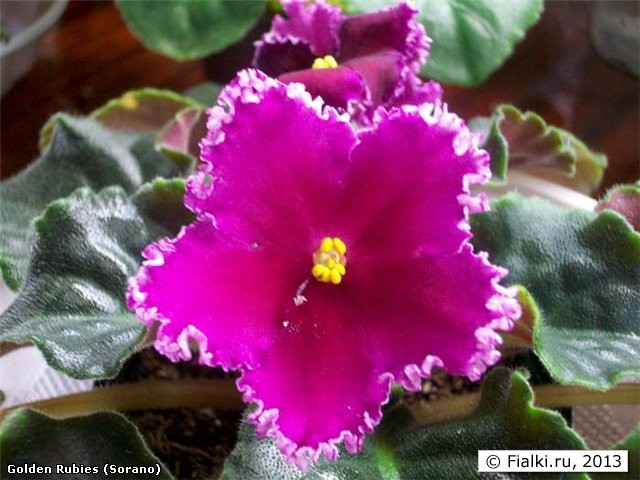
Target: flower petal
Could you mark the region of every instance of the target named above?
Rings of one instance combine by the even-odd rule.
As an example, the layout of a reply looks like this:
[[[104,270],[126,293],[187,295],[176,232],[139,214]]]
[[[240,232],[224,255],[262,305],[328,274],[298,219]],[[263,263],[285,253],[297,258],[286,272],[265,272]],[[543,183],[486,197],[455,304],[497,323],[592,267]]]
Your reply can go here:
[[[351,17],[342,15],[339,9],[322,0],[313,3],[302,0],[283,2],[288,18],[276,17],[269,32],[256,44],[255,66],[286,83],[302,82],[313,95],[320,95],[330,105],[347,110],[355,123],[364,126],[371,125],[374,112],[379,105],[389,108],[406,104],[418,105],[427,101],[432,102],[441,99],[442,91],[437,83],[423,84],[418,74],[428,55],[430,43],[423,26],[416,21],[417,9],[407,2],[375,12]],[[310,55],[321,57],[328,54],[335,56],[339,65],[352,68],[354,73],[341,68],[320,72],[308,69],[312,62]]]
[[[309,45],[291,37],[281,37],[272,35],[267,39],[257,43],[253,65],[254,66],[268,75],[274,78],[284,73],[310,68],[314,60],[317,56],[311,52]]]
[[[353,151],[344,196],[340,203],[340,217],[345,222],[340,230],[345,236],[344,240],[351,248],[351,255],[383,257],[404,252],[407,257],[421,252],[433,255],[456,253],[471,234],[467,216],[469,212],[485,208],[486,202],[469,194],[470,184],[487,182],[490,174],[487,153],[477,147],[478,139],[472,135],[459,117],[447,112],[446,105],[427,104],[421,108],[407,106],[388,113],[380,109],[376,126],[359,134],[360,142]]]
[[[341,289],[313,282],[304,290],[305,302],[298,306],[289,306],[283,316],[283,327],[260,365],[244,373],[238,384],[246,401],[259,404],[249,419],[257,426],[258,435],[275,437],[281,451],[303,468],[323,454],[332,460],[337,455],[336,444],[343,440],[348,451],[355,452],[360,449],[364,435],[372,430],[381,418],[381,407],[387,400],[390,381],[394,380],[413,390],[420,389],[420,379],[429,376],[433,366],[443,366],[451,372],[476,379],[499,358],[497,329],[510,329],[520,311],[512,293],[497,284],[506,272],[489,264],[485,254],[475,255],[468,243],[460,252],[449,257],[431,257],[377,262],[353,260]]]
[[[390,379],[377,374],[363,343],[366,326],[353,309],[348,299],[332,286],[311,282],[305,292],[306,302],[299,306],[290,308],[285,314],[285,325],[261,365],[250,371],[245,371],[238,383],[246,402],[257,402],[258,408],[249,419],[257,425],[257,434],[275,436],[281,452],[304,469],[309,461],[317,461],[321,454],[332,460],[338,456],[337,443],[344,441],[349,452],[356,452],[361,448],[364,434],[372,431],[381,418],[381,407],[388,399]]]
[[[356,139],[346,116],[340,116],[334,109],[324,106],[320,97],[313,100],[300,84],[285,85],[254,70],[244,70],[220,95],[219,102],[228,109],[228,114],[220,106],[210,110],[209,134],[202,142],[202,162],[199,174],[190,178],[187,184],[186,205],[202,216],[213,216],[219,229],[232,237],[242,238],[246,243],[272,243],[284,250],[313,252],[326,231],[316,231],[321,226],[325,228],[332,226],[339,190],[342,186],[350,151]]]
[[[400,78],[400,70],[402,67],[402,61],[399,52],[387,51],[371,55],[358,57],[343,63],[343,65],[351,68],[357,72],[363,79],[368,91],[366,99],[368,104],[377,105],[385,103],[394,93]]]
[[[394,50],[400,53],[406,60],[407,64],[420,63],[426,61],[430,43],[421,24],[416,21],[417,9],[406,2],[374,12],[348,17],[341,23],[339,32],[340,44],[340,60],[345,61],[358,57],[370,55],[389,50]]]
[[[381,259],[360,262],[354,258],[343,286],[349,289],[353,308],[357,309],[367,329],[367,340],[360,348],[370,353],[375,371],[390,373],[407,388],[415,390],[420,388],[419,377],[427,377],[433,364],[442,366],[451,373],[477,380],[488,366],[496,362],[500,355],[496,347],[501,341],[495,330],[511,330],[514,321],[520,314],[520,308],[514,297],[517,292],[501,287],[497,282],[506,275],[506,270],[490,265],[485,254],[474,254],[470,245],[466,243],[460,252],[451,256]]]
[[[430,81],[424,82],[416,77],[415,81],[405,82],[403,90],[396,95],[391,101],[386,104],[389,106],[416,105],[420,105],[424,103],[437,103],[442,99],[443,93],[442,85],[435,81]]]
[[[412,4],[404,2],[397,5],[375,12],[346,18],[341,25],[340,32],[341,50],[339,59],[341,63],[353,66],[364,77],[371,92],[370,100],[361,109],[352,109],[356,120],[365,125],[371,124],[375,108],[380,105],[386,108],[405,105],[421,105],[422,103],[439,101],[442,96],[442,88],[435,82],[424,83],[419,76],[420,69],[427,59],[431,43],[425,32],[424,28],[416,19],[418,11]],[[395,62],[386,61],[383,68],[379,56],[392,51],[396,53]],[[381,64],[375,69],[371,69],[372,62],[361,58],[374,60]],[[359,62],[359,67],[354,62]]]
[[[189,339],[200,344],[200,361],[209,365],[222,365],[225,369],[253,366],[271,346],[278,327],[279,313],[285,308],[283,304],[289,302],[293,305],[293,297],[300,280],[294,273],[304,270],[308,259],[302,257],[299,262],[283,256],[281,252],[225,240],[211,223],[199,222],[183,229],[175,240],[164,239],[147,247],[142,254],[146,259],[139,273],[131,279],[127,295],[129,307],[143,323],[151,327],[157,320],[161,324],[155,345],[158,350],[174,361],[191,358]]]
[[[339,8],[322,0],[311,3],[304,0],[284,0],[282,4],[288,19],[278,16],[274,17],[271,31],[264,36],[268,37],[272,33],[281,37],[294,37],[309,45],[312,52],[319,57],[331,54],[336,55],[338,48],[338,30],[344,16]]]
[[[367,97],[367,91],[363,79],[359,73],[350,68],[343,66],[327,69],[308,69],[290,72],[282,75],[277,79],[285,83],[298,82],[304,84],[307,91],[313,96],[321,96],[327,104],[336,107],[346,109],[351,101],[364,101]]]

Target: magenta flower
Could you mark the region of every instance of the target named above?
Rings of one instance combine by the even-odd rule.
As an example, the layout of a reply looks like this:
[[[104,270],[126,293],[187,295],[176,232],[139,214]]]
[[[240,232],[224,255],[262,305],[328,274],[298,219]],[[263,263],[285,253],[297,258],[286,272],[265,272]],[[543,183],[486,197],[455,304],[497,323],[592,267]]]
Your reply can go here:
[[[300,0],[291,0],[283,3],[288,18],[274,17],[272,29],[257,44],[253,66],[286,83],[301,82],[313,96],[320,95],[327,104],[348,110],[360,123],[369,124],[377,106],[391,107],[406,104],[418,105],[425,102],[433,102],[441,97],[443,88],[436,82],[422,82],[418,76],[420,68],[427,58],[430,42],[422,25],[415,20],[417,10],[406,2],[377,12],[349,17],[343,15],[340,9],[321,1],[311,3]]]
[[[209,110],[208,135],[202,142],[202,162],[198,173],[189,179],[185,203],[198,216],[195,223],[183,229],[176,239],[164,239],[145,248],[143,267],[130,282],[128,305],[147,327],[160,322],[155,347],[174,361],[191,359],[190,339],[198,343],[201,363],[242,372],[237,384],[247,402],[258,404],[250,418],[260,434],[275,437],[282,453],[303,468],[322,454],[332,460],[338,456],[337,444],[343,441],[349,453],[360,450],[363,438],[381,420],[381,406],[387,401],[391,381],[416,391],[435,365],[476,380],[499,357],[497,329],[509,330],[520,309],[512,294],[497,283],[507,272],[489,263],[486,254],[471,251],[468,213],[486,208],[485,200],[469,194],[470,185],[488,181],[488,154],[477,147],[478,139],[443,105],[407,106],[389,111],[379,110],[372,128],[356,132],[345,115],[311,97],[301,84],[284,84],[255,70],[244,70],[219,96],[220,105]]]

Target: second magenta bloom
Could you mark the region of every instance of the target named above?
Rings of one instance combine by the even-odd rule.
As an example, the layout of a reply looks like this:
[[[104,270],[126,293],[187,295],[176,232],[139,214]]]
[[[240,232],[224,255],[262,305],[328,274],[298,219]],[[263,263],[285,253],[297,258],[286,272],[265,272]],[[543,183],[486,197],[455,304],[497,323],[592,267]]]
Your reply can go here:
[[[421,24],[416,21],[417,9],[407,2],[375,12],[353,16],[345,16],[340,9],[321,0],[311,3],[300,0],[283,1],[286,17],[275,17],[271,29],[257,44],[254,66],[286,83],[301,82],[313,96],[320,95],[327,104],[347,110],[357,122],[367,125],[371,123],[375,109],[379,106],[389,107],[404,104],[420,104],[437,100],[442,96],[442,87],[435,81],[423,82],[418,76],[421,66],[426,62],[431,42]]]

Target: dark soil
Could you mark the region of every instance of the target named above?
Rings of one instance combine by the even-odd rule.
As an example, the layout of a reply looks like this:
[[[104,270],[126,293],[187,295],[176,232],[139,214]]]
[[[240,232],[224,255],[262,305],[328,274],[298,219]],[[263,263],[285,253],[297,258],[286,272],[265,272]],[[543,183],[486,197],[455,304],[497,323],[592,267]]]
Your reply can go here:
[[[231,451],[237,439],[237,432],[242,412],[209,408],[191,409],[185,408],[123,412],[139,429],[147,444],[177,480],[198,479],[217,479],[221,472],[224,461]],[[168,380],[183,378],[228,378],[232,377],[221,370],[199,365],[197,361],[173,363],[158,353],[152,347],[129,358],[115,379],[98,383],[103,385],[134,382],[146,379]]]
[[[240,419],[240,412],[204,408],[202,409],[173,409],[130,412],[125,414],[140,430],[147,444],[177,479],[217,479],[221,473],[225,458],[229,455],[236,441],[237,430]]]
[[[421,402],[428,402],[445,399],[453,396],[475,391],[479,389],[479,383],[471,381],[464,377],[454,376],[439,368],[435,368],[430,378],[423,381],[422,386],[422,391],[415,393],[406,393],[403,400],[408,404],[418,401]]]

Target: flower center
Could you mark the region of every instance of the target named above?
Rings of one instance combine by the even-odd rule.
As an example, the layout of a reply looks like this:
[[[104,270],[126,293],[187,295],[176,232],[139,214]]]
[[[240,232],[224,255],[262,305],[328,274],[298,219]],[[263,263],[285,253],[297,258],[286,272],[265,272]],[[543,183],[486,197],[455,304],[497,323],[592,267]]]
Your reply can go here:
[[[331,55],[327,55],[325,56],[316,58],[313,63],[312,66],[313,69],[320,69],[337,68],[338,64],[335,58]]]
[[[346,264],[346,245],[340,238],[334,237],[335,238],[326,237],[321,240],[319,249],[313,254],[313,261],[312,274],[315,279],[321,282],[327,283],[331,283],[335,285],[341,283],[342,279],[346,272],[345,266]]]

